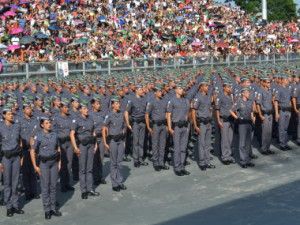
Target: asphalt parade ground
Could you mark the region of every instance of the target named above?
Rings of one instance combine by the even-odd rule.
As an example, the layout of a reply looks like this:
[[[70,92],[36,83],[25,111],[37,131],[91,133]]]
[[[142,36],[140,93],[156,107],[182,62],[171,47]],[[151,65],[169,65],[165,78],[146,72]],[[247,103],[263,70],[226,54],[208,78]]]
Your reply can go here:
[[[253,168],[242,169],[238,164],[226,166],[222,164],[218,158],[219,150],[215,147],[213,163],[217,168],[201,172],[196,163],[190,159],[191,165],[187,166],[187,170],[191,172],[190,176],[177,177],[171,169],[167,171],[155,172],[151,163],[146,167],[134,168],[132,162],[124,162],[123,171],[127,190],[117,193],[112,191],[109,175],[109,161],[106,157],[104,167],[107,184],[95,187],[102,195],[98,197],[91,197],[87,200],[82,200],[78,182],[74,184],[75,192],[61,193],[59,184],[57,199],[60,205],[59,209],[64,216],[58,218],[52,217],[51,221],[45,221],[41,199],[25,202],[25,196],[21,196],[20,202],[25,214],[7,218],[5,206],[1,206],[0,215],[0,225],[25,224],[35,225],[42,224],[94,225],[92,224],[115,225],[144,225],[153,224],[162,225],[193,224],[204,224],[249,225],[253,224],[275,225],[279,224],[288,225],[300,224],[300,148],[291,141],[289,143],[293,150],[285,152],[279,150],[275,142],[270,148],[277,154],[270,156],[264,156],[257,151],[257,142],[253,140],[253,152],[260,157],[252,161],[257,165]],[[234,155],[237,159],[238,137],[234,136]]]

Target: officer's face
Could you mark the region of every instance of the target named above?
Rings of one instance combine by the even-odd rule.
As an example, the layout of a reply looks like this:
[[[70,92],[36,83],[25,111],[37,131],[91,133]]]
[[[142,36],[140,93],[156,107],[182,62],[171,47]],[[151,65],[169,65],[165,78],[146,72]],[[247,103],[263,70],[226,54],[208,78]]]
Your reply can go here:
[[[43,100],[37,99],[36,101],[37,105],[41,107],[43,103]]]
[[[181,97],[183,93],[183,88],[181,87],[177,87],[175,90],[176,94],[180,95]]]
[[[109,87],[109,92],[112,93],[114,92],[114,87]]]
[[[30,116],[32,112],[32,108],[30,107],[24,107],[24,109],[23,110],[25,115]]]
[[[106,92],[106,88],[105,87],[101,87],[100,90],[100,91],[103,96]]]
[[[155,95],[157,98],[161,98],[162,96],[162,91],[161,90],[157,90],[155,93]]]
[[[48,92],[49,88],[48,85],[44,85],[43,88],[44,92]]]
[[[120,109],[120,102],[113,102],[112,106],[114,110],[119,111]]]
[[[136,91],[136,93],[140,96],[144,95],[143,94],[143,88],[137,88]]]
[[[61,111],[66,114],[70,113],[69,112],[69,107],[65,105],[64,104],[61,108]]]
[[[10,122],[12,122],[14,117],[14,116],[13,112],[10,112],[8,111],[4,114],[3,115],[4,119]]]
[[[97,101],[96,100],[93,104],[94,111],[95,110],[97,111],[100,110],[100,108],[101,104]]]
[[[118,94],[120,97],[124,96],[124,91],[122,90],[118,90]]]
[[[282,79],[282,84],[286,86],[289,84],[289,80],[285,78],[286,79]]]
[[[264,82],[266,88],[267,86],[269,89],[270,85],[270,80],[268,80]]]
[[[81,107],[80,111],[82,115],[87,116],[88,114],[88,107]]]
[[[125,86],[123,88],[124,93],[127,94],[128,92],[128,88],[129,87]]]
[[[208,90],[208,84],[205,84],[201,85],[201,90],[206,93]]]
[[[49,120],[44,120],[42,124],[41,125],[44,130],[49,131],[50,131],[51,127],[51,121]]]
[[[84,89],[84,93],[87,94],[91,93],[90,92],[90,88],[89,87],[85,87]]]
[[[78,101],[74,101],[73,100],[72,105],[75,109],[78,109],[79,107],[79,102]]]
[[[55,99],[54,102],[55,106],[58,107],[59,107],[61,103],[59,99]]]
[[[250,94],[250,92],[248,91],[243,91],[242,94],[244,97],[248,99]]]

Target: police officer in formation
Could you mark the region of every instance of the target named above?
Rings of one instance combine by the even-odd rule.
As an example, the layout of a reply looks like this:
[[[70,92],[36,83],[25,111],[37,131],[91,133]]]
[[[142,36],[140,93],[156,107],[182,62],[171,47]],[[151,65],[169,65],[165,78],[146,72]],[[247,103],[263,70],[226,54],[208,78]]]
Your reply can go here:
[[[20,171],[24,182],[25,197],[28,201],[38,198],[36,172],[40,177],[42,196],[46,219],[62,214],[55,209],[57,179],[59,175],[61,192],[73,191],[73,181],[79,180],[82,200],[92,196],[98,196],[94,186],[106,184],[103,168],[104,157],[110,157],[110,174],[113,191],[127,190],[122,173],[122,164],[132,157],[134,167],[148,166],[147,157],[151,160],[155,171],[168,170],[171,164],[176,176],[183,176],[191,174],[185,169],[189,165],[188,158],[196,161],[201,171],[216,168],[211,162],[211,150],[220,155],[221,162],[226,166],[239,162],[242,168],[254,167],[253,159],[258,158],[252,152],[251,140],[255,134],[261,146],[260,150],[263,155],[273,155],[275,148],[272,144],[272,137],[278,137],[281,151],[290,150],[288,134],[297,136],[296,144],[300,145],[300,132],[299,109],[300,103],[299,72],[297,68],[280,67],[228,67],[215,70],[208,69],[168,69],[158,72],[138,72],[121,74],[82,76],[74,76],[56,79],[48,78],[24,81],[11,80],[0,82],[0,110],[4,118],[0,122],[1,147],[0,168],[3,172],[4,192],[4,202],[7,208],[7,216],[25,213],[18,207],[18,194],[17,189]],[[233,148],[234,131],[238,133],[239,143],[239,152]],[[220,134],[220,142],[216,142],[213,136],[214,131]]]

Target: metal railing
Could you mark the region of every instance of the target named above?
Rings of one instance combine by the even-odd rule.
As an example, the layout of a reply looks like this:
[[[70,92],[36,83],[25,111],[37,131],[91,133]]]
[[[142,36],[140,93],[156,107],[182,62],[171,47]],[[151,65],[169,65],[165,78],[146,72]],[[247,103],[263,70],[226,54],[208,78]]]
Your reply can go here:
[[[172,58],[150,59],[113,60],[76,62],[68,62],[68,67],[69,75],[75,75],[79,73],[85,75],[91,74],[108,73],[108,74],[120,72],[129,72],[149,70],[155,70],[167,68],[184,68],[193,67],[191,68],[202,67],[235,66],[257,64],[274,64],[286,62],[300,62],[300,53],[279,53],[281,54],[261,55],[232,55],[213,57],[215,56],[188,57]],[[62,76],[62,72],[59,67],[57,62],[44,62],[44,63],[2,64],[2,69],[0,73],[0,78],[18,77],[19,78],[39,77],[47,75],[48,76]]]

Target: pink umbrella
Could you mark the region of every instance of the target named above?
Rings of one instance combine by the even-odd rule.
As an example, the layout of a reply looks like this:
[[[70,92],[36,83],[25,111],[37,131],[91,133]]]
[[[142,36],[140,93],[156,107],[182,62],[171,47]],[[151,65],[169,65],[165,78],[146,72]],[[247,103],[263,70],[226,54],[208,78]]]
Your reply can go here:
[[[213,24],[209,24],[209,27],[216,27],[216,24],[212,23]]]
[[[8,11],[3,14],[6,16],[16,16],[17,14],[13,11]]]
[[[190,45],[195,46],[200,46],[201,44],[201,42],[194,42],[196,41],[192,42],[192,44]]]
[[[11,2],[8,0],[0,0],[0,4],[5,4]]]
[[[12,50],[10,51],[18,49],[21,47],[18,45],[12,45],[8,46],[8,49],[6,50]]]
[[[82,24],[84,24],[84,22],[80,20],[76,20],[73,22],[77,25]]]
[[[11,34],[17,34],[22,32],[23,30],[24,29],[17,27],[19,28],[14,28],[11,32]]]
[[[108,31],[108,34],[111,35],[114,33],[112,31]]]
[[[296,39],[292,39],[291,41],[290,39],[290,43],[298,43],[300,41]]]

